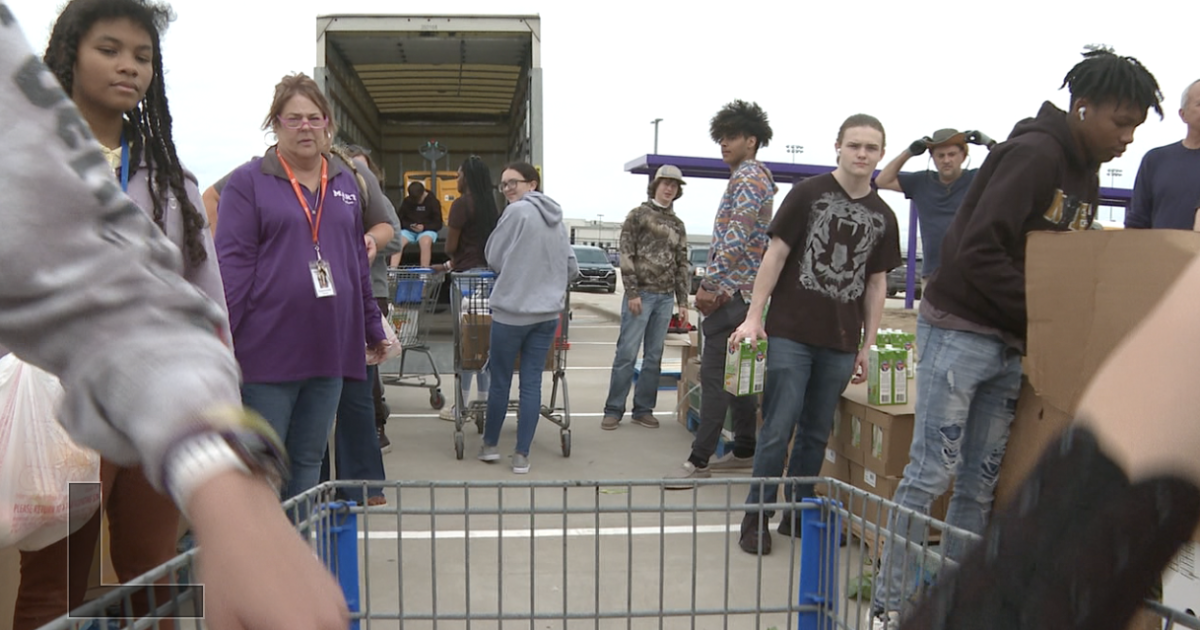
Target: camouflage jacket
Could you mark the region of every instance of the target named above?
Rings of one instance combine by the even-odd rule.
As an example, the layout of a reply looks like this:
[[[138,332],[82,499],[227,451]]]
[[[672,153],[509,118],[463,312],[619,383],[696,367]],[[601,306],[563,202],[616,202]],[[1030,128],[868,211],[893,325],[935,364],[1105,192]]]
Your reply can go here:
[[[628,214],[622,227],[620,242],[622,280],[626,294],[632,298],[643,292],[674,294],[678,305],[687,305],[690,286],[686,225],[670,208],[664,209],[648,200]]]

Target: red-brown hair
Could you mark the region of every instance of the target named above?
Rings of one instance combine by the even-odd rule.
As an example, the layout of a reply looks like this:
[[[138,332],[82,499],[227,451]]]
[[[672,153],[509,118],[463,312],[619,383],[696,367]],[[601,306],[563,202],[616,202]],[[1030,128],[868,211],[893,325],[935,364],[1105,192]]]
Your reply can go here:
[[[302,96],[313,102],[327,119],[328,123],[325,129],[328,137],[332,138],[336,132],[336,124],[332,116],[331,108],[328,101],[314,80],[303,73],[298,73],[285,76],[275,87],[275,94],[269,112],[265,118],[262,127],[264,131],[275,130],[278,124],[278,117],[282,115],[284,108],[289,100],[296,96]]]

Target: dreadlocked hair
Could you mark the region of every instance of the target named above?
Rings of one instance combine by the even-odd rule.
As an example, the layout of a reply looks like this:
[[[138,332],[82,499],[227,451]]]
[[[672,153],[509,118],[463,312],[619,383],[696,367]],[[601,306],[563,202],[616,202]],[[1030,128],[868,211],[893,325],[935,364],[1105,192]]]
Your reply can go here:
[[[768,146],[773,134],[767,115],[757,103],[740,100],[736,100],[723,107],[710,121],[710,136],[714,142],[720,142],[723,138],[731,136],[752,136],[758,139],[756,149]]]
[[[1116,55],[1112,49],[1104,46],[1088,46],[1086,52],[1082,53],[1084,59],[1075,65],[1065,76],[1061,87],[1069,87],[1072,107],[1080,97],[1098,104],[1113,102],[1119,105],[1129,103],[1147,110],[1152,109],[1163,119],[1162,103],[1163,95],[1155,78],[1135,57]]]
[[[495,188],[492,183],[489,169],[485,162],[478,156],[472,155],[463,162],[461,167],[470,197],[473,212],[470,227],[471,232],[481,244],[485,244],[497,225],[499,214],[495,196]]]
[[[153,48],[153,76],[144,98],[135,108],[125,114],[124,132],[129,141],[129,162],[135,173],[144,156],[152,171],[150,190],[153,204],[152,215],[154,222],[165,232],[164,217],[167,191],[171,191],[180,207],[184,231],[184,255],[193,264],[205,261],[208,257],[201,238],[206,222],[204,215],[194,206],[187,193],[184,169],[178,157],[172,134],[172,122],[165,87],[160,38],[175,17],[170,5],[152,0],[71,0],[63,9],[53,27],[43,60],[56,77],[67,94],[72,95],[79,43],[97,21],[125,18],[140,26],[151,37]]]

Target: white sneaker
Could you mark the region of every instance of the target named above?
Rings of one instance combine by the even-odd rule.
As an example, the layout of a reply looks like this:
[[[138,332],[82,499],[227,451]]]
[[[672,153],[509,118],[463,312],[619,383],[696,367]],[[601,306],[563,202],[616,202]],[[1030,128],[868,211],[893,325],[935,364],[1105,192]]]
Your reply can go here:
[[[695,486],[694,479],[711,478],[711,472],[706,468],[698,468],[689,461],[685,461],[682,465],[676,468],[664,476],[664,488],[670,490],[680,490],[693,488]]]
[[[439,413],[439,418],[442,420],[451,422],[455,421],[455,406],[451,405],[453,406],[446,408],[445,406]]]
[[[898,630],[900,626],[900,622],[899,613],[894,611],[890,611],[878,616],[872,617],[872,630]]]

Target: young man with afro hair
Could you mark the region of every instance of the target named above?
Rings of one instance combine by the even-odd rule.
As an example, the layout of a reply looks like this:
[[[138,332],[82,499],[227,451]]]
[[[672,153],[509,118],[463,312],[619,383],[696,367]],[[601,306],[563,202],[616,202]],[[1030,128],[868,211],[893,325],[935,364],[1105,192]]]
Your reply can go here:
[[[756,157],[758,150],[768,145],[773,135],[766,113],[757,103],[735,100],[722,108],[710,121],[711,139],[720,145],[723,161],[730,167],[732,174],[717,211],[706,274],[696,293],[696,307],[704,316],[701,332],[704,336],[700,373],[701,387],[700,424],[688,459],[666,476],[675,489],[691,487],[693,479],[711,477],[711,470],[749,471],[756,447],[756,403],[754,397],[735,397],[724,390],[724,366],[729,335],[746,317],[750,292],[768,242],[767,228],[771,219],[776,188],[771,172]],[[735,439],[734,449],[710,463],[717,447],[727,414],[732,409]]]

